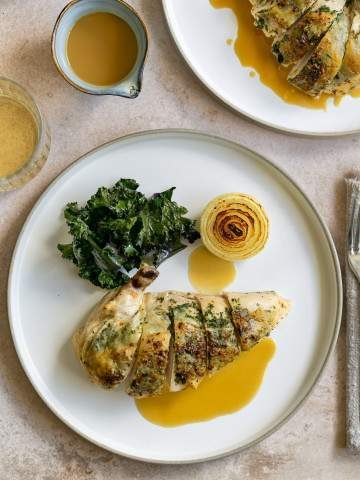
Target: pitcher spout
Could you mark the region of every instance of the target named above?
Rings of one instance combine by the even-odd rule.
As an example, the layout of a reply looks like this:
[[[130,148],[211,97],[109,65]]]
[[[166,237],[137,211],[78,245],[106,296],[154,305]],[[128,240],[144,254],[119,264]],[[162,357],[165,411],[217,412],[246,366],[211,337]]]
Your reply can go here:
[[[110,89],[109,88],[108,94],[119,96],[126,98],[133,99],[137,98],[141,91],[142,85],[142,70],[138,73],[136,78],[131,78],[126,80]]]

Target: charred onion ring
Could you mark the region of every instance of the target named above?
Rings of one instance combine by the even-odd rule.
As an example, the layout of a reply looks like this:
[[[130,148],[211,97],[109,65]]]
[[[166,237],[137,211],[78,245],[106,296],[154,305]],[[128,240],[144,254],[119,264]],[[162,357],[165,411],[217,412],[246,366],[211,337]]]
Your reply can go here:
[[[210,202],[206,207],[201,217],[200,228],[202,240],[206,248],[215,255],[228,261],[233,261],[245,259],[255,255],[263,249],[268,239],[269,227],[269,223],[268,218],[263,208],[255,198],[247,194],[235,193],[229,193],[217,197]]]

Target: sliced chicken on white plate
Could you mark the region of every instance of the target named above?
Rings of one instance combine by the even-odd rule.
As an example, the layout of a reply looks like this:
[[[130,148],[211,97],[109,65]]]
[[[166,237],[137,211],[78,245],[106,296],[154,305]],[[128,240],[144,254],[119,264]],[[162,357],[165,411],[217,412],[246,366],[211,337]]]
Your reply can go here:
[[[143,266],[129,282],[121,288],[108,294],[95,308],[85,324],[73,335],[73,343],[79,359],[93,381],[106,388],[112,388],[125,381],[125,390],[131,397],[142,398],[159,395],[168,390],[175,392],[188,387],[196,388],[207,374],[214,374],[237,357],[241,349],[248,350],[266,336],[289,311],[289,303],[274,292],[228,293],[221,295],[205,295],[171,291],[144,294],[144,290],[158,275],[154,267]]]
[[[352,5],[351,20],[351,26],[349,35],[345,50],[345,53],[341,67],[339,71],[331,83],[327,87],[326,92],[331,94],[342,95],[346,94],[353,89],[360,85],[360,0],[354,0]]]
[[[342,11],[347,0],[316,0],[309,10],[287,30],[278,38],[274,41],[272,49],[277,58],[278,62],[286,66],[290,64],[298,62],[302,57],[312,51],[318,44]]]
[[[170,391],[179,391],[189,386],[196,388],[207,372],[207,353],[206,340],[201,311],[196,298],[190,294],[174,292],[169,294],[169,305],[170,317],[173,323],[174,340],[173,347],[173,361],[171,374]]]
[[[134,366],[127,381],[126,392],[131,396],[138,398],[153,396],[163,393],[167,386],[167,381],[171,339],[171,324],[169,316],[168,296],[167,292],[161,293],[145,294],[144,300],[145,312],[145,318],[141,337]]]
[[[235,327],[237,328],[240,339],[241,350],[248,350],[269,334],[274,329],[281,319],[287,315],[290,307],[289,302],[284,299],[275,292],[271,291],[269,292],[254,292],[248,293],[230,292],[224,294],[228,300],[232,310],[232,316]]]
[[[158,275],[156,268],[145,266],[139,270],[127,284],[119,289],[106,295],[103,300],[95,307],[86,324],[73,335],[73,344],[81,362],[88,372],[93,381],[107,388],[112,388],[126,379],[132,366],[141,334],[145,311],[143,303],[144,290]]]
[[[342,12],[336,19],[313,51],[303,57],[297,65],[293,68],[288,77],[289,82],[296,87],[313,96],[317,96],[331,83],[341,67],[349,34],[350,22],[350,14],[349,10],[346,6]]]
[[[197,294],[196,297],[199,302],[201,308],[206,335],[208,362],[208,374],[211,375],[232,361],[239,353],[238,339],[232,321],[230,306],[225,298],[220,295],[203,295]]]
[[[264,32],[266,36],[273,37],[278,36],[288,29],[292,25],[314,4],[315,0],[276,0],[261,6],[253,7],[252,12],[255,19],[255,25]]]

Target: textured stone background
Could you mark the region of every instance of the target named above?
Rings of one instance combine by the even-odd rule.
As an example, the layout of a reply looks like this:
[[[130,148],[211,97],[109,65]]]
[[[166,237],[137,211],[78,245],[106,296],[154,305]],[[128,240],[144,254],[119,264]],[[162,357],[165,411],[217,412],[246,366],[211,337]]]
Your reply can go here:
[[[135,0],[130,2],[139,10],[149,29],[151,41],[143,91],[137,100],[127,101],[120,98],[87,96],[70,87],[57,73],[51,58],[50,38],[53,25],[65,1],[59,0],[0,0],[0,74],[14,79],[30,88],[41,104],[50,122],[53,140],[49,162],[37,178],[19,191],[0,195],[0,480],[127,479],[214,479],[234,480],[239,478],[264,479],[340,479],[360,479],[360,457],[351,457],[344,448],[344,395],[345,359],[344,330],[322,378],[300,411],[284,426],[270,438],[250,450],[221,460],[191,466],[165,466],[144,464],[122,458],[94,446],[71,431],[50,412],[34,391],[22,370],[11,341],[6,308],[6,286],[8,270],[14,244],[26,216],[39,195],[52,179],[79,156],[97,145],[122,135],[142,130],[170,127],[194,128],[230,138],[270,158],[296,179],[317,206],[330,228],[343,262],[345,192],[343,178],[348,172],[359,171],[359,136],[335,139],[304,139],[275,133],[253,124],[229,111],[208,94],[187,68],[174,47],[165,25],[160,0]]]

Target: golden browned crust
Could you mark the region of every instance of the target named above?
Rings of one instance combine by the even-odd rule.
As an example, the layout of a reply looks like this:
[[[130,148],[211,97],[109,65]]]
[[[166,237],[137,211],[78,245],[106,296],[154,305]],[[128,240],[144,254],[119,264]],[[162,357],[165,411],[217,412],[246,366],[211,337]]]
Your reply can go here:
[[[346,7],[337,18],[311,54],[300,61],[290,73],[288,78],[291,84],[311,95],[316,96],[327,87],[337,74],[342,64],[349,32],[350,22],[349,10]]]
[[[282,37],[276,40],[273,45],[273,52],[276,56],[279,63],[287,65],[297,62],[315,47],[326,33],[336,19],[339,13],[341,13],[345,5],[345,0],[317,0],[308,11],[283,34]]]

